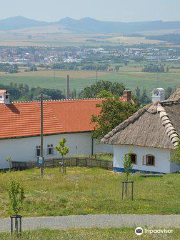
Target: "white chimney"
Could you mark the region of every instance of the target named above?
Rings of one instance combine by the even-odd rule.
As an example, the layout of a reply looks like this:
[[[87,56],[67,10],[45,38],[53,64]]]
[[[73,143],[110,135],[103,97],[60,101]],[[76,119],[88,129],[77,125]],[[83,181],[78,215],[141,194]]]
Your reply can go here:
[[[165,90],[162,88],[155,88],[152,93],[152,102],[160,101],[164,101],[165,99]]]
[[[8,91],[6,90],[0,90],[0,104],[10,104],[10,95]]]

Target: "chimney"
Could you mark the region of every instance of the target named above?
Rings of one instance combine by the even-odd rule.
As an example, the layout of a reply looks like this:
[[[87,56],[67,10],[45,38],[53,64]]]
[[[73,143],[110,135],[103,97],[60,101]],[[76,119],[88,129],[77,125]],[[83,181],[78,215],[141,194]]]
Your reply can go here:
[[[6,90],[0,90],[0,104],[10,104],[10,95],[8,91]]]
[[[123,95],[123,99],[127,102],[131,102],[132,98],[132,92],[129,90],[124,90]]]
[[[66,98],[69,99],[70,99],[70,88],[69,79],[69,75],[67,75],[67,94]]]

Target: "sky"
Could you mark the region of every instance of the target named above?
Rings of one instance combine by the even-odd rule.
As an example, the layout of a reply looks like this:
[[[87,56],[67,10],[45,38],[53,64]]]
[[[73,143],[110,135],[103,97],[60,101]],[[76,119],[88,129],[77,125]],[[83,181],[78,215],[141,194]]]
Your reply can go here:
[[[180,20],[180,0],[0,0],[1,7],[0,10],[0,19],[16,16],[22,16],[39,20],[48,21],[57,21],[61,19],[66,17],[70,17],[75,19],[79,19],[85,17],[90,17],[101,20],[129,22],[142,21],[160,20],[171,21]]]

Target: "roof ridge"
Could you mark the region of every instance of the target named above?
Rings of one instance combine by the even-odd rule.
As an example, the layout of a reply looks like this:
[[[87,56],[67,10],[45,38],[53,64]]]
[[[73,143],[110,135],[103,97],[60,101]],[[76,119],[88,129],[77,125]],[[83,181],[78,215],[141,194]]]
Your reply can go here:
[[[165,128],[165,131],[166,133],[170,139],[174,147],[176,147],[179,143],[179,136],[170,119],[164,108],[161,104],[162,103],[158,103],[157,108],[157,112],[159,115],[162,122],[162,124]]]
[[[51,100],[53,99],[47,100],[43,100],[43,102],[56,102],[67,101],[67,102],[71,101],[75,101],[90,100],[102,100],[105,98],[84,98],[82,99],[61,99]],[[15,101],[11,102],[12,104],[19,103],[27,103],[40,102],[40,100],[34,100],[30,101]]]

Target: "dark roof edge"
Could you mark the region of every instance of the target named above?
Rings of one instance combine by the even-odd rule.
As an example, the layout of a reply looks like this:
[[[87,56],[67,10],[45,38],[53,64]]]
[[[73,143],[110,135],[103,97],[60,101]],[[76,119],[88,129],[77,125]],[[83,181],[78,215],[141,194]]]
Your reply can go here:
[[[36,134],[34,135],[20,136],[14,137],[0,138],[0,141],[7,140],[23,139],[24,138],[40,137],[41,136],[40,134]],[[71,132],[67,132],[51,133],[42,135],[45,136],[43,137],[50,136],[51,136],[63,134],[68,134],[83,133],[90,133],[94,130],[90,130],[88,131],[81,131]]]

